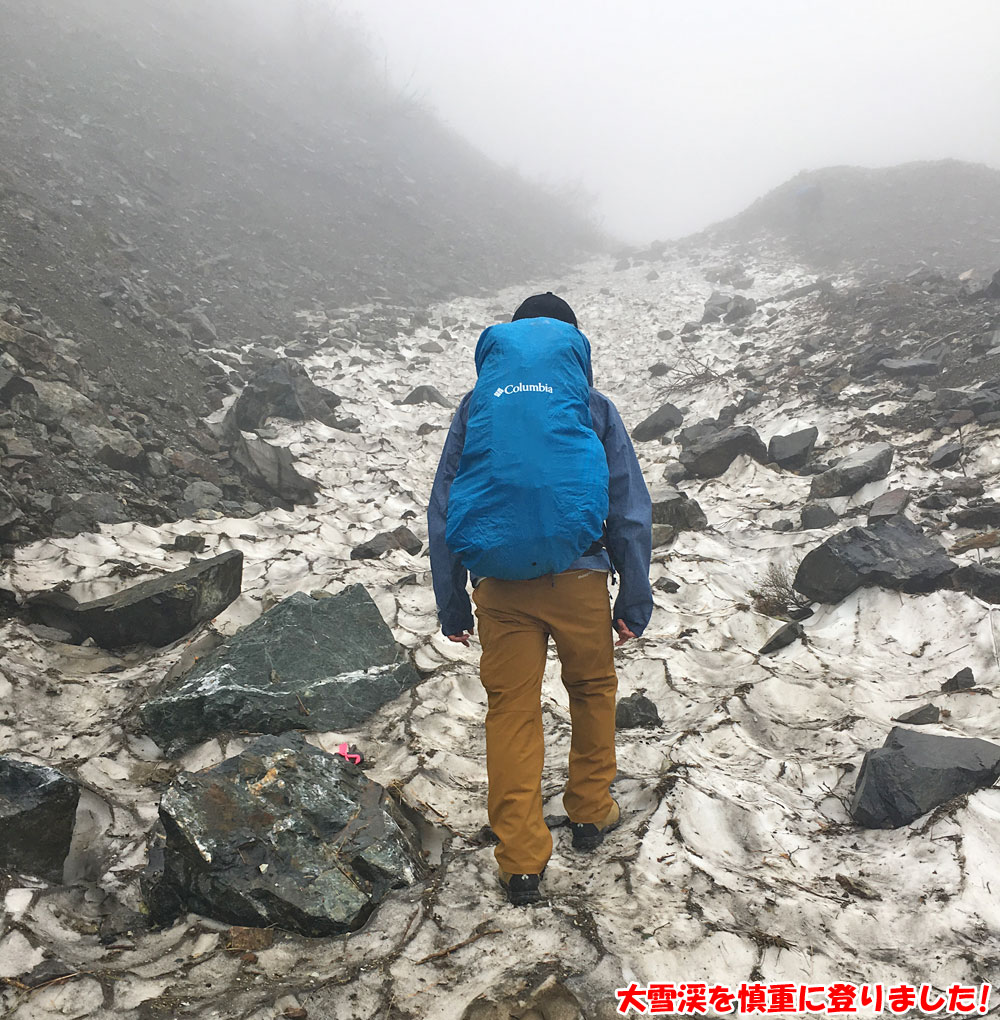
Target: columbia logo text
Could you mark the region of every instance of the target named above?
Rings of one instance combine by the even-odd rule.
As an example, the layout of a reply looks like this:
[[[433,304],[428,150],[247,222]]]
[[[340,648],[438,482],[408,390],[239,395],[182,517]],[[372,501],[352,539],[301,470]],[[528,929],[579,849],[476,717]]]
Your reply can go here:
[[[504,387],[498,387],[494,393],[495,397],[525,392],[545,393],[549,394],[553,393],[553,388],[547,384],[543,383],[533,384],[517,383],[519,384],[509,384]]]

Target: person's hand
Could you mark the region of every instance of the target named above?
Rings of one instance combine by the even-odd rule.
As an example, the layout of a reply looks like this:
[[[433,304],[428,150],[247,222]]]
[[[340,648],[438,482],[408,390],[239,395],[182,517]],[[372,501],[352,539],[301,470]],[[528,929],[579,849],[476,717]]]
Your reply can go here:
[[[616,647],[625,643],[629,639],[637,636],[630,630],[622,619],[615,620],[615,628],[620,637],[615,643]]]
[[[468,648],[470,645],[471,632],[465,631],[457,635],[447,635],[449,641],[462,644]]]

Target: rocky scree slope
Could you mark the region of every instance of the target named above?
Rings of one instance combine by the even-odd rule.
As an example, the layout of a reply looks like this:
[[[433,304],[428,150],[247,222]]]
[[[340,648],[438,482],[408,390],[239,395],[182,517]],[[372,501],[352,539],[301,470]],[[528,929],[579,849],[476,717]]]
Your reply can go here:
[[[541,905],[519,910],[504,906],[485,826],[484,694],[476,676],[476,652],[443,640],[435,623],[422,515],[451,409],[474,380],[472,353],[480,327],[510,313],[520,290],[439,305],[427,323],[376,348],[345,334],[366,312],[309,315],[318,347],[304,362],[318,384],[344,394],[338,412],[359,419],[357,431],[340,433],[318,420],[270,426],[318,488],[315,506],[160,526],[120,523],[19,548],[0,585],[22,594],[59,587],[83,603],[122,588],[109,567],[128,555],[152,578],[185,566],[191,537],[209,554],[243,553],[242,593],[188,644],[103,650],[21,619],[2,625],[0,749],[62,771],[80,791],[62,882],[13,869],[4,887],[2,1002],[17,1020],[60,1015],[272,1017],[612,1017],[614,988],[632,981],[975,982],[995,980],[999,914],[989,889],[1000,831],[995,749],[999,742],[997,587],[964,585],[965,572],[995,579],[1000,487],[994,370],[1000,302],[943,275],[872,286],[846,274],[824,281],[789,261],[687,245],[621,263],[589,263],[559,282],[594,344],[595,376],[632,428],[663,411],[635,443],[657,506],[653,620],[645,636],[618,652],[621,699],[617,795],[626,821],[592,857],[573,855],[559,802],[569,741],[568,708],[553,656],[543,689],[547,749],[543,789],[556,843]],[[247,779],[267,798],[281,777],[272,741],[254,750],[255,732],[224,732],[168,755],[140,722],[166,677],[183,675],[284,605],[366,591],[421,678],[360,723],[313,731],[304,712],[299,727],[317,750],[358,749],[365,775],[396,797],[427,856],[353,934],[314,939],[181,910],[161,927],[149,926],[151,887],[139,877],[155,854],[158,807],[178,804],[176,790],[208,789],[218,770],[257,769]],[[865,576],[852,590],[835,592],[840,566],[796,589],[809,556],[842,549]],[[892,815],[901,774],[922,782],[919,817]],[[226,859],[241,875],[268,862],[256,841]],[[286,666],[259,681],[295,713]],[[911,566],[926,551],[935,569],[917,586]],[[209,657],[200,698],[221,678]]]
[[[904,164],[887,168],[833,167],[800,173],[733,217],[698,235],[709,242],[749,243],[758,251],[765,245],[821,272],[845,272],[892,279],[923,267],[956,276],[969,272],[973,279],[992,275],[1000,264],[1000,169],[953,160]]]
[[[197,422],[248,379],[241,347],[294,349],[313,340],[296,314],[304,309],[370,306],[371,317],[351,324],[363,336],[381,339],[418,320],[428,301],[525,279],[602,243],[594,230],[558,201],[488,162],[412,99],[392,90],[355,28],[321,4],[260,5],[259,17],[231,1],[129,3],[117,0],[81,4],[8,0],[0,40],[0,318],[0,370],[72,388],[61,404],[91,401],[99,421],[131,455],[101,457],[75,443],[76,426],[57,400],[40,413],[5,387],[0,402],[1,441],[25,440],[8,458],[31,462],[31,479],[0,496],[0,528],[17,513],[16,529],[0,542],[64,531],[69,517],[51,498],[73,493],[127,502],[126,518],[158,522],[183,513],[183,488],[199,480],[220,487],[230,503],[272,505],[295,493],[275,493],[244,473]],[[147,454],[165,451],[189,462],[171,464],[172,479],[149,479]],[[110,507],[84,515],[87,526],[116,517]],[[189,464],[221,455],[220,461],[199,472]],[[27,361],[21,351],[40,346]]]

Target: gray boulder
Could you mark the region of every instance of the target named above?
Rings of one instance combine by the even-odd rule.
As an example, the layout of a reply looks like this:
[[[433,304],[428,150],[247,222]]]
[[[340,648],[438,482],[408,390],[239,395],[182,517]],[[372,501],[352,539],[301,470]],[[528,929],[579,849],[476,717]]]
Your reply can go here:
[[[869,524],[882,519],[886,519],[903,513],[910,502],[911,494],[906,488],[897,488],[882,494],[874,500],[869,510],[868,519]]]
[[[933,452],[928,460],[928,466],[937,469],[945,469],[953,466],[959,462],[964,453],[964,448],[961,442],[949,442],[940,446]]]
[[[954,588],[993,605],[1000,605],[1000,566],[993,562],[966,564],[957,569],[952,576],[952,584]]]
[[[895,721],[910,725],[926,725],[935,724],[940,721],[940,709],[934,705],[929,703],[905,713],[895,719]]]
[[[810,427],[784,436],[773,436],[768,445],[768,459],[782,468],[789,470],[797,470],[805,466],[813,450],[819,434],[817,427]]]
[[[800,517],[800,526],[802,530],[824,529],[839,522],[839,515],[826,503],[810,503],[803,507]]]
[[[351,559],[370,559],[377,558],[389,551],[396,549],[402,549],[412,555],[419,553],[422,548],[422,542],[405,526],[400,526],[390,532],[382,533],[353,549],[351,553]]]
[[[804,636],[804,629],[799,622],[793,621],[787,623],[776,631],[759,650],[758,655],[770,655],[792,644]]]
[[[878,362],[878,366],[890,375],[900,377],[914,377],[935,375],[941,372],[941,364],[928,359],[919,358],[903,359],[887,358]]]
[[[954,523],[962,527],[975,528],[1000,528],[1000,502],[990,499],[948,514],[949,519]]]
[[[70,848],[80,790],[74,782],[53,768],[21,761],[0,755],[0,869],[17,872],[24,872],[55,881],[61,881],[64,863]]]
[[[275,927],[312,937],[336,935],[357,930],[393,889],[410,886],[425,875],[416,834],[384,789],[342,758],[311,747],[298,734],[263,737],[239,755],[211,769],[179,775],[161,799],[160,817],[166,836],[160,876],[145,875],[144,888],[155,887],[154,921],[169,924],[178,908],[193,911],[233,925]]]
[[[956,565],[945,555],[940,545],[925,536],[917,526],[904,517],[896,517],[864,527],[855,527],[832,537],[806,555],[799,566],[793,587],[810,600],[823,603],[837,603],[860,587],[876,585],[909,593],[930,592],[948,586]]]
[[[160,647],[176,641],[200,624],[217,616],[239,596],[241,590],[243,559],[242,552],[235,550],[196,563],[91,602],[79,603],[65,592],[55,591],[38,594],[27,601],[27,608],[31,617],[42,624],[68,632],[77,644],[91,637],[101,648],[116,648],[140,643]]]
[[[964,667],[942,684],[941,687],[942,692],[951,693],[965,690],[969,690],[975,687],[975,679],[973,670],[969,667]]]
[[[635,427],[631,434],[634,441],[641,442],[658,439],[680,426],[683,421],[683,413],[674,405],[667,402],[655,411]]]
[[[677,534],[682,531],[703,530],[708,526],[707,518],[699,503],[673,487],[661,487],[653,490],[651,494],[652,504],[652,520],[653,524],[671,525]]]
[[[692,442],[682,450],[679,459],[686,468],[690,477],[703,478],[717,477],[723,474],[737,457],[746,454],[762,464],[767,462],[767,451],[756,430],[748,426],[737,426],[714,431]]]
[[[316,598],[301,592],[293,594],[198,661],[192,669],[143,706],[141,716],[146,729],[156,741],[174,751],[224,732],[280,733],[291,729],[342,730],[356,727],[420,679],[417,672],[395,643],[391,632],[365,588],[356,584],[331,597]]]
[[[307,502],[312,500],[319,488],[318,483],[299,474],[295,467],[291,453],[287,448],[274,446],[258,438],[248,437],[239,432],[231,451],[232,458],[250,480],[262,485],[276,495],[291,502]]]
[[[994,784],[1000,776],[1000,746],[981,739],[942,736],[893,727],[882,748],[866,752],[857,780],[850,812],[856,823],[869,828],[894,828],[908,824],[932,809],[957,797]]]
[[[254,372],[226,417],[225,428],[230,435],[234,429],[253,431],[263,426],[270,417],[277,417],[295,421],[317,420],[332,426],[337,423],[334,409],[340,405],[341,399],[338,395],[314,383],[303,366],[289,357],[265,363]]]
[[[619,730],[634,728],[647,728],[660,727],[662,723],[656,705],[642,694],[635,693],[618,701],[616,708],[615,727]]]
[[[402,401],[403,404],[413,404],[434,403],[446,407],[451,407],[450,403],[434,386],[428,385],[421,385],[412,390]]]
[[[840,460],[830,469],[813,477],[810,489],[810,498],[824,499],[840,496],[850,496],[868,483],[882,479],[888,475],[894,456],[894,449],[889,443],[878,443],[866,447],[855,453]]]

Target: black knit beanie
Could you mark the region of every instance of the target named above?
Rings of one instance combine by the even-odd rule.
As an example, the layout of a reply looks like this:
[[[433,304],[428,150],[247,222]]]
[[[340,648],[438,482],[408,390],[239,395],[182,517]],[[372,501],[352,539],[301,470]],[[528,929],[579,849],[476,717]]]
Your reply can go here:
[[[550,292],[533,295],[522,302],[513,315],[512,321],[528,318],[543,317],[557,319],[568,323],[574,326],[578,326],[575,314],[570,306],[566,301]]]

